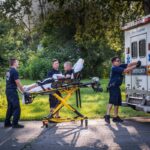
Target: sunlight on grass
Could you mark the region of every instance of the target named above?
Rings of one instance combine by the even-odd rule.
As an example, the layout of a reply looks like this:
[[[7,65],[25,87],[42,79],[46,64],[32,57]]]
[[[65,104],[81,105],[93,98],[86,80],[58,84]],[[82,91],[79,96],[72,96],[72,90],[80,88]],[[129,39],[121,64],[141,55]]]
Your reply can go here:
[[[90,88],[85,88],[81,89],[82,103],[82,108],[77,108],[76,105],[75,95],[74,94],[68,102],[70,104],[74,107],[78,109],[79,111],[85,115],[90,118],[98,118],[103,117],[106,112],[106,107],[108,102],[109,96],[107,92],[106,94],[106,88],[108,81],[107,79],[103,79],[102,81],[101,79],[102,88],[103,86],[104,92],[102,93],[96,93]],[[48,96],[37,96],[33,102],[33,103],[29,105],[25,105],[21,103],[21,111],[22,109],[21,116],[21,120],[41,120],[43,117],[48,115],[50,110],[49,107],[49,103]],[[5,94],[5,82],[2,78],[1,80],[0,89],[0,120],[4,120],[6,111],[7,105]],[[121,107],[120,111],[120,115],[123,117],[143,116],[150,116],[150,115],[143,112],[132,110],[134,109],[129,108],[125,108]],[[74,114],[64,107],[63,107],[60,113],[61,116],[65,117],[69,117],[74,116]],[[28,80],[22,80],[22,83],[27,85],[33,83],[34,83],[34,81]],[[122,95],[123,99],[125,99],[125,95],[124,91],[125,87],[123,84],[122,89]]]

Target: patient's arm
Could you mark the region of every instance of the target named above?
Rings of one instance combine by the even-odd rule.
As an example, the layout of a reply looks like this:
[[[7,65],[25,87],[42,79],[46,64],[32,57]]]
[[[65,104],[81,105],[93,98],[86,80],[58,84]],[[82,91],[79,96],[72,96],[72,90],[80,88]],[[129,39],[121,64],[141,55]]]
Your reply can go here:
[[[38,86],[38,84],[36,83],[34,83],[30,85],[24,85],[23,88],[25,92],[26,92]]]
[[[34,83],[30,85],[27,85],[23,86],[25,92],[37,92],[42,91],[46,88],[47,90],[47,88],[51,88],[51,83],[55,81],[51,78],[47,78],[41,81],[37,81],[37,83]]]

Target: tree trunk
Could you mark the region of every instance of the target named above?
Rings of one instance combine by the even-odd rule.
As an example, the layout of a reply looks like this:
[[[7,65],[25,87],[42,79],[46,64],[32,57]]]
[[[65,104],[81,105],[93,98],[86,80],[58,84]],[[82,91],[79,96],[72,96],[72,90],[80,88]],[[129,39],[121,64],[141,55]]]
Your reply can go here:
[[[41,12],[41,18],[43,22],[44,20],[44,14],[43,5],[43,1],[41,0],[39,0],[39,4]]]
[[[150,13],[150,0],[143,0],[143,5],[144,13],[145,15],[149,15]]]

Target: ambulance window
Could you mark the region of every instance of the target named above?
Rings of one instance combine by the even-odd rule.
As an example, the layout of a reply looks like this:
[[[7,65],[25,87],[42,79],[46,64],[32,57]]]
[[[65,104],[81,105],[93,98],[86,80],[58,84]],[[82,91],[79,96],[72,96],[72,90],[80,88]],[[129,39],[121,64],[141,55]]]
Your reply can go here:
[[[142,40],[140,40],[139,43],[139,56],[141,57],[145,57],[146,55],[146,40],[144,39]]]
[[[132,58],[137,58],[137,42],[132,42],[131,47],[132,54]]]

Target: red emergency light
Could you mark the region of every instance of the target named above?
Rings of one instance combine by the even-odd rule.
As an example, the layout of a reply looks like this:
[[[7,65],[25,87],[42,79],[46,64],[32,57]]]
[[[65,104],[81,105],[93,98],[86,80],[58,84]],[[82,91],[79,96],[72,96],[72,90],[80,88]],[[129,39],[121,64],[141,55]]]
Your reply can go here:
[[[122,30],[128,30],[138,26],[146,24],[150,22],[150,15],[146,16],[142,18],[140,18],[134,21],[130,22],[126,24],[124,24],[126,25],[122,27]]]

